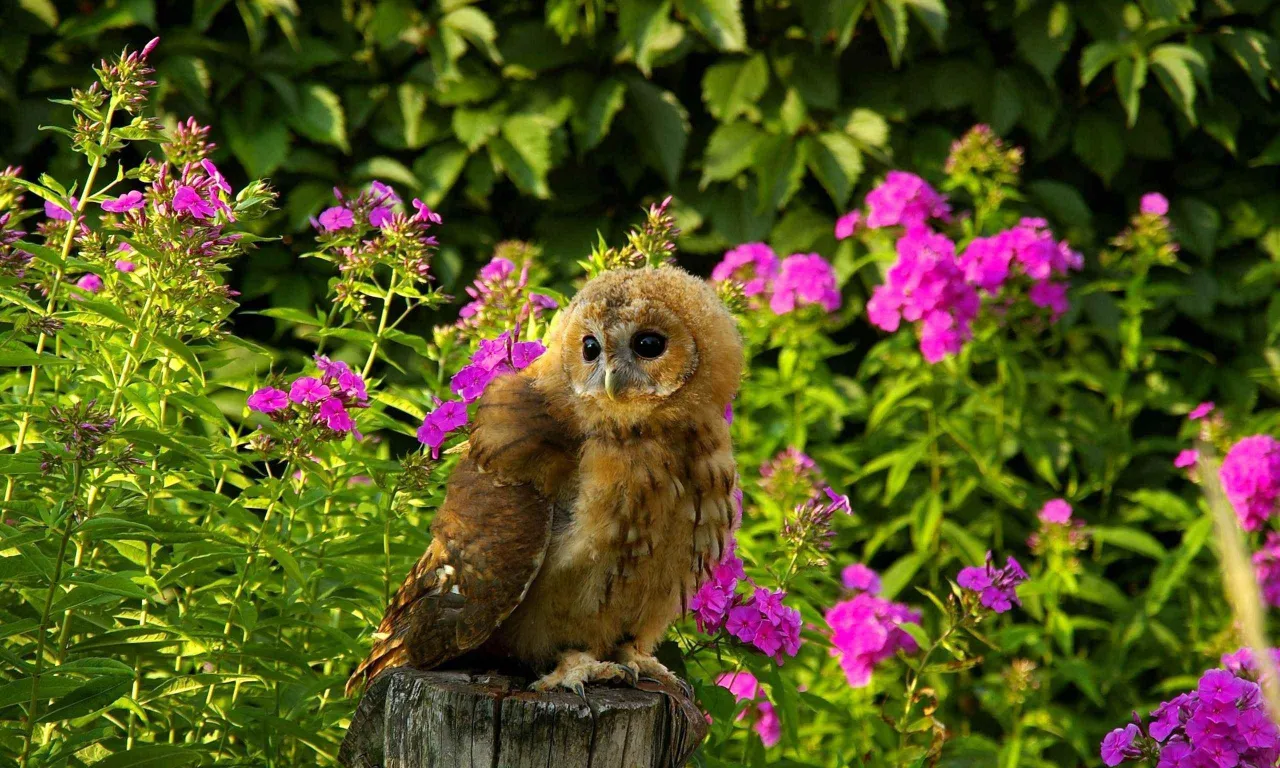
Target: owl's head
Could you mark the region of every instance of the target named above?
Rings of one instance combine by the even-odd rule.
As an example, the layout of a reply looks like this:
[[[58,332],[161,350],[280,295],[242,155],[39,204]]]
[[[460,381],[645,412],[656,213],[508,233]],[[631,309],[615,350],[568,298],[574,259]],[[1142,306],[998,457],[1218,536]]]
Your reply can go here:
[[[738,389],[743,363],[742,343],[733,318],[707,283],[678,268],[666,267],[608,271],[588,282],[560,315],[549,337],[549,354],[543,356],[544,376],[560,380],[558,389],[585,429],[603,426],[629,428],[644,422],[677,421],[705,408],[721,414]]]

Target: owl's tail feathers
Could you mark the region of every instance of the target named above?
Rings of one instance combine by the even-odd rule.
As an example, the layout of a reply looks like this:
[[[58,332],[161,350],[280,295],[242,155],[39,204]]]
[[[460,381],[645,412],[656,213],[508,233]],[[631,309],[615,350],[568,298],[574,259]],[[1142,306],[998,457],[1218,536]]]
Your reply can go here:
[[[361,685],[373,679],[384,670],[409,664],[408,650],[404,647],[404,637],[396,635],[387,636],[380,633],[368,656],[357,668],[348,680],[345,687],[345,692],[348,697]]]

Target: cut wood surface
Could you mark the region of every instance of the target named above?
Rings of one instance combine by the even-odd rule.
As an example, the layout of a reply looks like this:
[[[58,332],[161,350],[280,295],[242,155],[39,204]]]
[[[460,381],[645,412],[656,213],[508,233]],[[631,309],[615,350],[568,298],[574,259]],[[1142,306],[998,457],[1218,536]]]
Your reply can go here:
[[[422,671],[399,667],[383,673],[370,684],[357,709],[339,753],[339,761],[348,768],[672,768],[682,767],[705,734],[706,722],[694,704],[680,691],[664,692],[656,683],[642,682],[639,688],[588,686],[585,699],[569,692],[527,692],[527,680],[503,675],[450,671]]]

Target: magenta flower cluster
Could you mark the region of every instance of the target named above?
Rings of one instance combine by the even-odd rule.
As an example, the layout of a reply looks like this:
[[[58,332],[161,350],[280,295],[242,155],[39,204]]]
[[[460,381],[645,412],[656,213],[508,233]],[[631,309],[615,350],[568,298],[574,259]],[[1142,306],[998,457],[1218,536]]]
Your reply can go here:
[[[481,268],[474,283],[465,289],[471,299],[459,312],[458,328],[478,328],[483,320],[491,316],[503,322],[522,324],[531,318],[537,318],[544,312],[558,307],[558,302],[546,295],[526,292],[529,280],[529,262],[519,267],[510,259],[496,255],[488,264]]]
[[[281,419],[291,403],[298,406],[295,412],[337,434],[353,433],[360,437],[349,409],[368,407],[368,397],[366,385],[361,375],[352,371],[346,363],[332,360],[322,355],[315,355],[315,361],[321,376],[300,376],[292,381],[287,392],[273,387],[262,387],[250,394],[246,403],[250,410],[271,415],[276,419]]]
[[[739,583],[748,582],[741,559],[736,556],[736,544],[732,543],[708,580],[701,585],[690,600],[689,607],[694,615],[699,631],[710,634],[723,630],[733,637],[782,663],[784,656],[794,656],[799,652],[801,619],[799,611],[784,604],[786,592],[756,587],[747,597],[737,594]]]
[[[1219,474],[1222,486],[1244,529],[1250,531],[1258,530],[1275,512],[1277,499],[1280,494],[1280,442],[1268,435],[1254,435],[1240,440],[1230,448],[1223,460]]]
[[[1230,668],[1209,670],[1202,675],[1195,690],[1178,696],[1157,706],[1145,723],[1135,713],[1134,722],[1110,732],[1102,742],[1100,752],[1105,766],[1116,766],[1126,761],[1152,761],[1159,768],[1233,768],[1237,766],[1274,766],[1280,757],[1280,732],[1267,713],[1260,688],[1247,657],[1233,654],[1223,660]]]
[[[518,342],[510,330],[493,339],[481,341],[469,364],[460,369],[451,379],[450,389],[466,403],[471,403],[478,399],[492,380],[500,375],[524,369],[547,350],[540,341]]]
[[[899,226],[903,231],[896,244],[897,260],[886,272],[884,283],[875,290],[866,308],[872,324],[888,332],[896,332],[903,321],[914,323],[922,355],[932,364],[959,351],[972,336],[972,323],[981,308],[983,294],[997,302],[997,311],[1004,312],[1024,290],[1027,300],[1036,307],[1049,310],[1051,322],[1058,319],[1068,309],[1066,276],[1084,266],[1082,254],[1055,240],[1043,219],[1024,218],[1014,227],[990,237],[976,237],[960,253],[952,239],[929,228],[932,220],[949,221],[950,208],[943,196],[915,174],[894,171],[866,197],[867,215],[854,211],[840,218],[836,225],[836,238],[849,238],[862,226],[871,229]]]
[[[992,236],[973,239],[958,258],[958,262],[965,275],[965,280],[992,297],[999,294],[1012,277],[1022,276],[1030,280],[1031,284],[1026,296],[1035,306],[1049,309],[1054,321],[1070,308],[1066,296],[1067,286],[1065,279],[1070,272],[1083,268],[1083,256],[1063,242],[1055,241],[1044,219],[1024,218],[1014,227]]]
[[[793,254],[780,261],[772,249],[764,243],[746,243],[727,252],[721,262],[713,268],[711,279],[716,282],[732,281],[741,285],[745,295],[759,304],[767,303],[774,315],[785,315],[805,306],[818,306],[829,313],[838,310],[842,303],[836,273],[830,263],[817,253]]]
[[[868,316],[872,324],[888,332],[895,332],[903,320],[917,324],[921,354],[932,364],[957,351],[972,337],[971,324],[980,306],[979,294],[965,279],[955,257],[955,244],[945,236],[919,227],[907,232],[897,243],[898,260],[886,271],[885,282],[876,288],[867,306]]]
[[[867,213],[864,224],[869,228],[902,227],[909,231],[927,227],[930,220],[950,221],[950,207],[946,199],[919,176],[907,172],[890,171],[883,182],[866,196]]]
[[[1016,591],[1016,587],[1027,580],[1027,574],[1016,560],[1011,556],[1007,557],[1006,564],[1003,568],[996,568],[993,563],[992,554],[988,551],[984,566],[963,568],[957,576],[957,585],[978,594],[981,604],[997,613],[1005,613],[1015,604],[1022,605]]]
[[[831,632],[832,653],[838,660],[851,687],[864,687],[869,684],[875,666],[884,660],[895,656],[899,649],[911,655],[919,650],[918,642],[900,626],[907,623],[919,624],[922,615],[904,604],[891,601],[878,596],[881,587],[879,577],[872,569],[860,564],[847,566],[842,575],[846,588],[855,593],[851,598],[836,603],[826,612],[826,620]]]
[[[540,356],[547,348],[539,341],[516,342],[514,333],[508,331],[493,339],[481,341],[469,362],[451,378],[451,389],[462,401],[437,402],[437,407],[426,415],[417,432],[418,440],[430,448],[433,457],[438,458],[441,446],[449,434],[465,426],[468,422],[466,405],[478,399],[493,380],[501,375],[522,370]]]
[[[739,703],[747,702],[747,706],[738,716],[738,721],[749,718],[751,726],[766,747],[774,746],[780,740],[781,734],[780,720],[775,710],[755,676],[746,671],[724,672],[715,679],[717,685],[730,691]]]
[[[1257,580],[1262,592],[1263,598],[1269,605],[1280,607],[1280,533],[1271,530],[1267,535],[1265,542],[1261,549],[1255,553],[1252,558]]]

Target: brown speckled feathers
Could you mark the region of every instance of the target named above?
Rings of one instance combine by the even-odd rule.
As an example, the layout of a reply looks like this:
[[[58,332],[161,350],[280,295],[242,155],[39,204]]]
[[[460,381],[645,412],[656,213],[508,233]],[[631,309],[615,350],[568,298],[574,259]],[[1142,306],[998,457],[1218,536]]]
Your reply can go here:
[[[554,428],[543,401],[525,377],[512,375],[493,382],[479,404],[469,450],[449,478],[446,500],[432,523],[433,542],[408,575],[384,614],[371,652],[347,682],[348,691],[387,668],[408,664],[429,669],[480,646],[516,607],[543,563],[551,531],[552,503],[557,478],[563,480],[575,447],[563,431]],[[523,468],[537,466],[537,475],[531,475]],[[540,461],[530,462],[529,456],[541,456]]]

